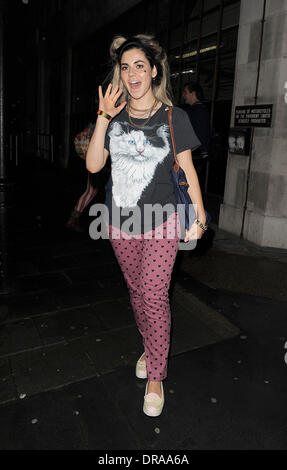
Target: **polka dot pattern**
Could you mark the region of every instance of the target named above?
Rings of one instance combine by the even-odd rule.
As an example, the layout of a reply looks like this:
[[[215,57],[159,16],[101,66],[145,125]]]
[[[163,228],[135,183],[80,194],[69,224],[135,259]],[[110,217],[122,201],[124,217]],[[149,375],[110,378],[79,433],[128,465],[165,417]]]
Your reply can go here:
[[[129,237],[128,239],[124,236],[114,239],[110,236],[110,241],[128,286],[132,306],[137,327],[142,337],[146,358],[148,380],[159,381],[167,378],[167,368],[170,340],[171,315],[168,294],[171,276],[178,248],[179,240],[176,233],[172,239],[171,225],[175,223],[176,214],[172,214],[162,226],[152,231],[153,238],[146,239],[142,233],[140,237]],[[114,228],[110,226],[110,235],[113,233]]]

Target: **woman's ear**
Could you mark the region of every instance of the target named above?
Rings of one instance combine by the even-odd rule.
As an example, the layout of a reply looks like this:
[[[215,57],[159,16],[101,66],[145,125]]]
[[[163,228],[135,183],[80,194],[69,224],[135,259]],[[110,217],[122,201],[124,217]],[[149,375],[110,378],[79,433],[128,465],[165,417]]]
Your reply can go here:
[[[154,64],[152,71],[152,78],[155,78],[157,75],[157,69],[155,65]]]

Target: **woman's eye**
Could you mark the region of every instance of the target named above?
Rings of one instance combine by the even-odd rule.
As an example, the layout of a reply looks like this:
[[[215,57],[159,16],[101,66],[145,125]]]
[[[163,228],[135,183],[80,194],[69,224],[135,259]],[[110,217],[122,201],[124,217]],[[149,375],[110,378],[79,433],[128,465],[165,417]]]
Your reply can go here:
[[[143,64],[137,64],[137,68],[143,68]]]
[[[135,141],[134,140],[130,140],[129,143],[130,144],[134,145],[135,143]]]
[[[123,71],[127,70],[127,66],[122,66],[121,69],[121,71]]]

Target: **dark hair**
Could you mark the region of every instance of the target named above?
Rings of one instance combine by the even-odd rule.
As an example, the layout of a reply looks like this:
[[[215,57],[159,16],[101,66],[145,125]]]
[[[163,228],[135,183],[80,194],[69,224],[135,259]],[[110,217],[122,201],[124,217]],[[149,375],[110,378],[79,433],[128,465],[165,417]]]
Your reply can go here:
[[[184,85],[184,88],[187,87],[190,93],[195,92],[198,100],[202,101],[204,99],[204,95],[203,90],[201,86],[198,82],[189,82]]]

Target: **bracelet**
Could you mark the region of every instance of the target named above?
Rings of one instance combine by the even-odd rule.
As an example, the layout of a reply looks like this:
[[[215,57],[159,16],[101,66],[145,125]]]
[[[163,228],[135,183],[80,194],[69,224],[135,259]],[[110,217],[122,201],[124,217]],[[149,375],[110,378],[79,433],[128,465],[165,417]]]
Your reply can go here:
[[[207,230],[208,226],[203,224],[198,218],[197,220],[196,218],[195,223],[198,224],[201,229],[205,232]]]
[[[103,111],[102,110],[98,110],[97,115],[101,115],[110,121],[112,120],[112,117]]]

